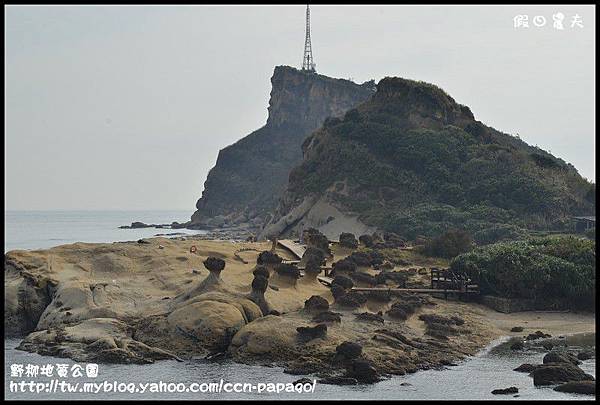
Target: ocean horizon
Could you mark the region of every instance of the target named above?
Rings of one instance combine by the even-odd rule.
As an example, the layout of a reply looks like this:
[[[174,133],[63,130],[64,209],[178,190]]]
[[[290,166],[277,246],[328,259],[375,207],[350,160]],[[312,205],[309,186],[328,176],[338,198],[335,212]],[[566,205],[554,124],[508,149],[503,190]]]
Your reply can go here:
[[[181,229],[176,230],[151,228],[135,229],[119,229],[119,226],[128,225],[135,221],[158,224],[169,224],[174,221],[181,222],[187,222],[192,214],[192,210],[5,210],[5,235],[4,249],[5,253],[11,250],[20,249],[43,249],[61,245],[79,242],[98,243],[105,243],[136,240],[142,238],[152,237],[158,234],[181,233],[189,235],[206,233],[206,231]]]

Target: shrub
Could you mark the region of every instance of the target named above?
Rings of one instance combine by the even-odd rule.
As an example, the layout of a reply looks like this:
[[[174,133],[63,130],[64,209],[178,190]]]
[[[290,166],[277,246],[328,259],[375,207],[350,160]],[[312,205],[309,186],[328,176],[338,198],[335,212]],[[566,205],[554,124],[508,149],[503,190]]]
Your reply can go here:
[[[482,293],[501,297],[533,299],[538,305],[548,308],[561,308],[594,310],[595,300],[595,241],[570,236],[564,237],[549,237],[498,243],[482,247],[461,255],[452,260],[450,267],[453,272],[466,274],[478,281]]]
[[[473,242],[470,236],[467,232],[460,230],[450,230],[440,236],[427,241],[423,249],[423,253],[431,256],[447,258],[452,258],[457,256],[462,253],[469,251],[472,247]]]

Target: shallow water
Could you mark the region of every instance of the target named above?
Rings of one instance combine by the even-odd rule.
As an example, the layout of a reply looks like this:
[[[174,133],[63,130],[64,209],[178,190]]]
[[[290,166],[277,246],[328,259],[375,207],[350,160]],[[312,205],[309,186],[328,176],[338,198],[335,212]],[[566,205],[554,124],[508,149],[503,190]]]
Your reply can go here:
[[[488,348],[478,355],[447,369],[422,371],[411,375],[396,377],[371,385],[347,386],[317,385],[313,393],[219,393],[144,393],[102,393],[10,393],[10,382],[33,380],[37,382],[50,381],[47,377],[27,378],[11,378],[10,366],[14,364],[75,364],[72,360],[47,357],[15,350],[19,340],[5,340],[5,398],[10,399],[284,399],[422,399],[489,399],[514,398],[510,396],[495,396],[490,393],[493,389],[515,386],[519,388],[518,399],[592,399],[588,396],[555,392],[550,388],[534,388],[531,376],[511,370],[523,363],[541,363],[544,353],[532,351],[517,353],[508,350],[506,344]],[[73,242],[105,242],[135,240],[160,233],[181,232],[192,234],[200,231],[157,229],[122,230],[117,227],[136,221],[155,223],[185,222],[191,213],[184,211],[105,211],[101,212],[83,211],[51,211],[21,212],[5,212],[5,252],[14,249],[40,249]],[[211,363],[204,361],[190,361],[183,363],[172,361],[162,361],[149,365],[99,365],[98,378],[63,379],[70,382],[98,382],[105,381],[124,383],[172,382],[185,383],[217,382],[221,379],[230,382],[255,383],[290,383],[302,377],[284,374],[282,368],[240,365],[231,362]],[[570,344],[585,345],[593,344],[593,340],[587,335],[570,339]],[[586,372],[595,376],[595,360],[588,360],[581,365]]]
[[[85,393],[10,393],[10,381],[31,380],[31,378],[10,378],[10,364],[53,364],[58,363],[75,364],[72,360],[47,357],[15,350],[19,340],[5,340],[5,382],[7,399],[285,399],[404,399],[593,399],[589,396],[555,392],[550,387],[534,388],[532,377],[512,370],[522,363],[541,363],[544,353],[531,351],[517,354],[508,350],[506,344],[485,349],[478,355],[468,359],[455,366],[440,370],[421,371],[411,375],[390,378],[374,385],[338,386],[317,384],[314,393],[158,393],[105,393],[101,394]],[[282,368],[241,365],[230,362],[214,363],[203,361],[190,361],[183,363],[172,361],[162,361],[149,365],[112,365],[100,364],[98,377],[94,379],[82,378],[71,378],[64,381],[77,382],[93,381],[98,383],[104,380],[125,383],[169,382],[186,383],[218,382],[221,378],[227,382],[256,383],[290,383],[302,377],[284,374]],[[518,396],[495,396],[490,393],[493,389],[514,386],[519,388]],[[587,360],[581,366],[586,372],[595,376],[595,360]],[[47,378],[37,377],[35,381],[48,381]],[[593,341],[593,333],[586,338]]]

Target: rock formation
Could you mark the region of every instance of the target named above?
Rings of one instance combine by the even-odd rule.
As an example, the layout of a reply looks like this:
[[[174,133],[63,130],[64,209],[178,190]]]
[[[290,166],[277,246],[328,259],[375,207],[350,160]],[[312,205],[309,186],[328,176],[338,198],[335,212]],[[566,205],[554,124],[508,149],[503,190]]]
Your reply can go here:
[[[368,246],[402,244],[404,239],[413,240],[419,236],[436,236],[453,227],[466,228],[477,242],[492,243],[503,232],[523,232],[522,228],[546,230],[568,230],[572,215],[595,215],[595,185],[581,177],[573,166],[541,149],[527,144],[517,137],[502,133],[476,120],[468,107],[460,104],[438,87],[430,84],[398,78],[389,77],[381,80],[373,97],[347,112],[343,118],[330,118],[303,143],[303,161],[289,174],[289,182],[277,208],[261,235],[299,236],[304,229],[314,226],[330,238],[337,238],[341,231],[361,235],[360,242]],[[378,241],[363,236],[376,230],[392,232],[397,236]]]
[[[197,210],[192,216],[189,226],[201,228],[241,225],[260,227],[275,207],[280,194],[285,188],[290,170],[302,160],[301,145],[310,133],[320,127],[327,117],[340,116],[375,93],[372,82],[359,85],[347,80],[331,78],[318,74],[304,72],[288,66],[277,66],[271,79],[272,87],[269,103],[267,122],[264,126],[219,152],[215,166],[209,172],[202,195],[196,204]]]

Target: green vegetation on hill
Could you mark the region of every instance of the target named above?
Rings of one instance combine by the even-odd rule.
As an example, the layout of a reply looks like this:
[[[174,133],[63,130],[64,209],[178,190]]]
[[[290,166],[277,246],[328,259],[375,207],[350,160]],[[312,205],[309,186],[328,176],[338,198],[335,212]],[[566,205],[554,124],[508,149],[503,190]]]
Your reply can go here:
[[[304,161],[291,172],[288,193],[292,193],[288,201],[298,201],[307,194],[327,194],[328,198],[348,212],[358,214],[364,222],[411,239],[420,235],[428,237],[437,236],[450,229],[467,230],[479,244],[520,237],[528,230],[563,231],[571,229],[570,215],[595,214],[595,185],[582,178],[573,166],[539,148],[530,146],[516,137],[501,133],[475,120],[468,107],[460,105],[440,89],[432,85],[395,78],[386,78],[379,83],[377,93],[368,101],[346,113],[343,119],[326,119],[324,126],[304,141]]]
[[[547,308],[595,310],[595,280],[596,260],[595,242],[587,239],[571,236],[554,237],[534,238],[526,240],[498,243],[478,248],[453,259],[450,265],[451,270],[458,273],[465,273],[479,282],[482,293],[502,297],[532,299],[541,307]]]

